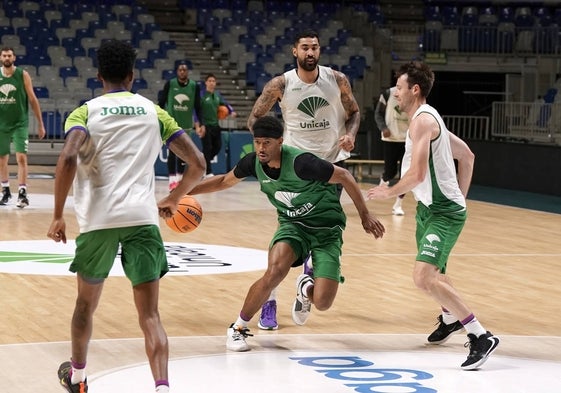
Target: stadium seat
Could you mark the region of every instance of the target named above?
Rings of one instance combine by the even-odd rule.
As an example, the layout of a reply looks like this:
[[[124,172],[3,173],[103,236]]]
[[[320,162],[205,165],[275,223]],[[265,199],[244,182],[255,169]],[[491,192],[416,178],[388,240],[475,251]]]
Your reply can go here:
[[[33,89],[35,94],[37,98],[49,98],[49,91],[47,87],[41,86],[34,86]]]

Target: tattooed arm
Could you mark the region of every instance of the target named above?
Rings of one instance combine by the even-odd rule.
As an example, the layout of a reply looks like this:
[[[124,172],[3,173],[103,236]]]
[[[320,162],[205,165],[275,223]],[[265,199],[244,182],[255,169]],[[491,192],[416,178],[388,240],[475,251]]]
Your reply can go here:
[[[264,86],[262,94],[258,97],[248,118],[247,126],[252,133],[253,125],[257,119],[266,115],[270,111],[274,104],[282,98],[285,88],[285,78],[283,74],[272,79]]]
[[[355,139],[359,129],[360,121],[360,113],[358,104],[352,92],[352,89],[348,79],[345,74],[334,70],[334,74],[341,93],[341,101],[346,113],[346,121],[345,123],[346,135],[340,138],[339,144],[344,150],[349,151],[353,150]]]

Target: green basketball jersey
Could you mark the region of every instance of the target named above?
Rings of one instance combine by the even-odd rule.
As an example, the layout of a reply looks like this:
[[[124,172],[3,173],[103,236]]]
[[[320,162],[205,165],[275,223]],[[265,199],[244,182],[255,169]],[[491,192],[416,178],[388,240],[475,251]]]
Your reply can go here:
[[[23,126],[27,126],[28,122],[28,99],[24,84],[23,75],[23,69],[16,67],[13,75],[9,77],[5,77],[0,74],[0,128],[4,129],[14,127],[18,122]]]
[[[261,191],[266,194],[269,200],[277,210],[279,222],[294,222],[310,228],[329,227],[339,226],[344,229],[346,222],[346,218],[339,200],[336,185],[320,181],[304,180],[297,176],[294,169],[294,161],[296,157],[304,152],[291,146],[283,145],[282,150],[280,175],[278,179],[273,179],[266,175],[259,161],[256,159],[256,170],[257,178],[261,186]]]
[[[181,86],[176,78],[172,78],[170,82],[166,106],[166,110],[176,121],[183,129],[188,131],[193,128],[193,114],[195,102],[196,82],[192,80],[189,80],[186,86]]]

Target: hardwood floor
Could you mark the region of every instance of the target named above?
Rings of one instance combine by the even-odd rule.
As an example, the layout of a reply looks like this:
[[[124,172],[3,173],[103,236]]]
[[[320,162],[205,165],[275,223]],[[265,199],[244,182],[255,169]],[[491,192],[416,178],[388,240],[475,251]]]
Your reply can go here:
[[[530,357],[561,361],[561,315],[558,311],[561,304],[561,241],[561,215],[468,200],[469,217],[465,228],[450,258],[448,274],[484,326],[496,334],[508,337],[499,351],[515,356]],[[294,294],[294,281],[300,270],[294,268],[279,289],[279,330],[275,332],[258,331],[255,317],[250,326],[257,343],[270,337],[290,335],[378,334],[425,335],[433,329],[439,310],[438,305],[415,288],[412,281],[412,270],[415,253],[414,234],[414,200],[409,193],[404,200],[405,217],[391,216],[392,201],[368,202],[369,207],[380,217],[388,233],[378,241],[364,233],[353,205],[346,195],[342,199],[348,218],[342,262],[346,282],[341,286],[333,307],[325,312],[314,311],[306,326],[295,326],[291,320],[290,309]],[[1,273],[0,278],[2,316],[0,323],[0,364],[7,366],[14,362],[32,366],[38,364],[41,373],[50,373],[69,354],[70,322],[75,294],[75,277]],[[189,276],[166,276],[161,283],[160,310],[168,335],[181,343],[181,337],[206,337],[210,345],[181,344],[179,351],[185,356],[193,347],[193,354],[215,350],[223,351],[223,336],[228,325],[235,320],[249,286],[262,272]],[[229,190],[214,194],[197,196],[203,207],[203,221],[197,230],[189,234],[174,233],[161,222],[164,241],[224,245],[265,250],[276,227],[276,214],[254,182],[246,181]],[[91,357],[103,362],[99,368],[144,361],[143,349],[129,282],[125,277],[110,277],[106,282],[100,305],[96,313]],[[33,179],[29,181],[30,208],[0,207],[1,242],[24,240],[45,240],[51,217],[51,209],[32,206],[39,195],[52,195],[53,179]],[[66,209],[69,238],[75,238],[78,231],[72,209]],[[0,379],[13,383],[12,371],[3,366]],[[32,167],[29,172],[52,173],[52,167]],[[158,195],[167,193],[167,181],[158,181]],[[132,345],[130,357],[122,353],[121,348]]]

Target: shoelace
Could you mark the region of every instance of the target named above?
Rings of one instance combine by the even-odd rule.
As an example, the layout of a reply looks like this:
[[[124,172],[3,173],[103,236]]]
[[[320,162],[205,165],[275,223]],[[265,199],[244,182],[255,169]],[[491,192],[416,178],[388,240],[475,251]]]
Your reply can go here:
[[[276,312],[275,308],[277,308],[272,305],[273,304],[267,303],[266,308],[265,306],[262,312],[264,319],[271,319],[275,316]]]
[[[246,328],[248,327],[243,328],[235,327],[233,336],[234,340],[238,340],[242,338],[239,336],[243,336],[243,338],[245,338],[249,336],[253,336],[254,335],[249,333],[250,329]]]

